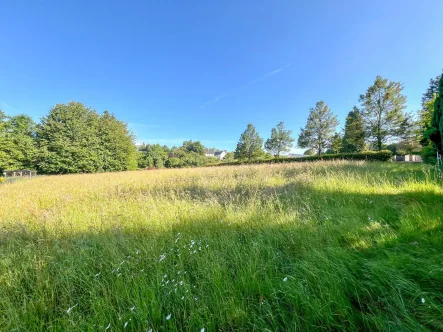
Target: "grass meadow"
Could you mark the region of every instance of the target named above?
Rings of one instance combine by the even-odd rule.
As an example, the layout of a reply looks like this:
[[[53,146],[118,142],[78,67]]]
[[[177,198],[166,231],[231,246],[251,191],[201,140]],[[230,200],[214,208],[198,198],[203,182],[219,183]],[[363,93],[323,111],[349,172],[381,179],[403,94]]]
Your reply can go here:
[[[325,162],[204,168],[40,177],[0,186],[0,329],[7,331],[205,331],[252,330],[260,331],[361,330],[443,330],[443,188],[433,177],[432,169],[421,164],[332,161]]]

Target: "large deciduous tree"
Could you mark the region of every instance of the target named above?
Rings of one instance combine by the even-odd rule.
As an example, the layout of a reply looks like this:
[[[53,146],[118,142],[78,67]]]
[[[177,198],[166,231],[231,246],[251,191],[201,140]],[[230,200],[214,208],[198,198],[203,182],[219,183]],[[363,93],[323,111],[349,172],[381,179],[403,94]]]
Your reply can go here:
[[[302,128],[298,138],[298,146],[302,148],[310,148],[316,151],[319,156],[326,148],[330,146],[331,140],[334,134],[336,126],[338,125],[338,121],[336,115],[333,114],[330,109],[323,101],[318,101],[315,108],[311,108],[305,128]]]
[[[257,158],[263,155],[263,151],[262,147],[263,143],[263,139],[259,135],[255,128],[252,124],[248,124],[247,128],[242,134],[236,148],[234,155],[236,159],[247,159],[249,160]]]
[[[360,152],[364,150],[365,146],[365,135],[364,124],[363,119],[361,113],[358,108],[354,106],[352,111],[349,112],[346,118],[342,147],[341,152],[350,153]]]
[[[390,139],[401,135],[402,124],[405,118],[404,112],[407,97],[402,94],[403,86],[401,82],[389,81],[381,76],[377,76],[375,82],[367,89],[366,93],[361,95],[359,99],[362,107],[362,113],[365,124],[367,136],[375,142],[377,150],[382,150],[384,144]]]
[[[78,102],[71,102],[67,104],[57,104],[52,108],[47,116],[43,117],[37,131],[37,144],[40,149],[37,164],[40,171],[44,173],[85,173],[105,171],[118,171],[135,169],[137,165],[137,158],[133,135],[127,128],[126,124],[118,120],[107,111],[101,116],[94,110]]]
[[[269,152],[273,154],[274,156],[279,157],[281,152],[288,152],[292,146],[293,141],[294,143],[294,138],[291,137],[292,131],[285,129],[284,122],[279,122],[276,127],[277,128],[272,128],[271,134],[270,138],[266,140],[265,145],[265,149]]]
[[[106,111],[99,118],[99,127],[98,135],[100,142],[100,150],[101,170],[106,171],[114,171],[135,170],[137,167],[137,157],[134,134],[127,128],[127,124],[119,120],[112,114]]]

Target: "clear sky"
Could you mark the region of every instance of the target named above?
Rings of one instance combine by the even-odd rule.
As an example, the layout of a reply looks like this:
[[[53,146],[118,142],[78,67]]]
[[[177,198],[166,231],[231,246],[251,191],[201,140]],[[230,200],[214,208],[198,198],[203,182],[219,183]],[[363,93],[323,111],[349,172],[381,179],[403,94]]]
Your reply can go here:
[[[325,1],[268,0],[260,1],[172,1],[30,0],[4,1],[0,2],[0,108],[8,114],[27,113],[37,120],[56,103],[80,101],[100,112],[108,110],[127,123],[136,133],[138,142],[180,145],[184,139],[200,140],[207,146],[233,150],[247,123],[253,123],[266,140],[272,127],[282,120],[297,136],[300,127],[304,126],[310,108],[323,99],[339,117],[341,128],[347,114],[377,75],[404,83],[410,112],[419,109],[421,96],[428,86],[429,79],[441,73],[443,66],[443,0]]]

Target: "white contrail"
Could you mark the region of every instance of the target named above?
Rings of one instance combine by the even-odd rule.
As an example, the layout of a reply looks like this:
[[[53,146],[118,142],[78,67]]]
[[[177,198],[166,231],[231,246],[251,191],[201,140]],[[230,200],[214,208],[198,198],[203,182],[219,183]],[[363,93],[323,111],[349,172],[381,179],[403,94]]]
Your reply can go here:
[[[290,66],[291,66],[291,62],[283,66],[264,75],[245,84],[237,88],[232,90],[231,92],[218,96],[213,99],[208,101],[200,106],[202,107],[202,108],[207,106],[220,100],[244,88],[262,81],[270,77],[279,73]]]

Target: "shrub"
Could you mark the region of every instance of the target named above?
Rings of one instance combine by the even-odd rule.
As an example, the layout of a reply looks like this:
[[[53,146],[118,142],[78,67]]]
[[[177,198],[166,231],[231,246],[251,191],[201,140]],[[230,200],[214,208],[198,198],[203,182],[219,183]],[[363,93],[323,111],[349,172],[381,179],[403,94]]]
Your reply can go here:
[[[392,152],[388,150],[383,150],[381,151],[370,151],[358,153],[349,153],[327,154],[322,155],[318,156],[293,157],[289,158],[285,157],[275,158],[267,160],[241,161],[228,162],[223,163],[219,163],[213,166],[230,165],[255,164],[270,163],[302,162],[316,161],[321,160],[354,160],[373,161],[377,161],[386,162],[391,161],[392,157]]]

